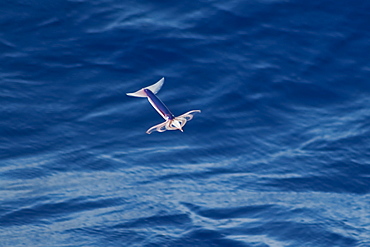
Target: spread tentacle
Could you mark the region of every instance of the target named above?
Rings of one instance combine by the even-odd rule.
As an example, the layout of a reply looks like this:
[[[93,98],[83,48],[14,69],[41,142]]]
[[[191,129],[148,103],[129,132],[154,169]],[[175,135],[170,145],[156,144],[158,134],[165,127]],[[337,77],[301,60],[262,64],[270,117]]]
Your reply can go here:
[[[200,110],[192,110],[172,119],[169,119],[165,121],[166,122],[154,126],[147,130],[146,134],[150,134],[154,131],[163,132],[167,130],[178,130],[183,131],[182,128],[186,123],[186,122],[191,120],[193,118],[193,114],[201,112]]]

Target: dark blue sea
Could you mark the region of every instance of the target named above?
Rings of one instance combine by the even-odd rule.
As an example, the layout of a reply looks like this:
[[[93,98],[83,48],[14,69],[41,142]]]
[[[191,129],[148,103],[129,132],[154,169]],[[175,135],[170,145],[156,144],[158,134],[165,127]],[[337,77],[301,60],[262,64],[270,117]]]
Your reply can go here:
[[[179,247],[370,247],[370,2],[365,0],[344,1],[324,0],[226,0],[171,1],[127,0],[1,0],[0,8],[0,246],[75,247]],[[147,129],[164,121],[145,98],[133,98],[125,95],[157,82],[163,76],[166,82],[157,95],[176,116],[191,110],[202,110],[184,128],[184,132],[176,131],[145,133]]]

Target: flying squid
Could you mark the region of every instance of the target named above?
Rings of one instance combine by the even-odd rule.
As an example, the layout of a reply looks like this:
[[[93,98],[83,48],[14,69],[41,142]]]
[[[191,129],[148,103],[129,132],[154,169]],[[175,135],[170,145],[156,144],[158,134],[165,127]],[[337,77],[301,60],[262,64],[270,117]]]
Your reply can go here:
[[[193,114],[202,112],[199,110],[192,110],[185,113],[177,117],[175,117],[165,104],[159,99],[156,95],[161,88],[164,82],[164,78],[159,80],[159,81],[152,85],[141,89],[133,93],[127,93],[128,96],[139,97],[146,97],[150,103],[154,108],[165,120],[165,122],[161,123],[150,128],[145,132],[150,135],[154,131],[163,132],[167,130],[179,130],[183,133],[183,126],[189,121],[193,118]]]

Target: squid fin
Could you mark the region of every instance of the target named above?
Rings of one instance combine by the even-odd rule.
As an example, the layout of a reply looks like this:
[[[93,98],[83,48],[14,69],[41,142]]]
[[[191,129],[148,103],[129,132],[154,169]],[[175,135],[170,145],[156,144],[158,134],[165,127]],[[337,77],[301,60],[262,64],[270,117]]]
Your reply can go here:
[[[144,89],[148,89],[155,94],[160,90],[164,82],[164,76],[163,78],[159,80],[159,81],[152,85],[141,89],[135,92],[131,93],[125,93],[129,96],[136,97],[147,97],[147,95],[144,90]]]
[[[143,89],[148,89],[154,93],[155,94],[159,93],[158,92],[161,88],[164,82],[164,77],[159,80],[159,81],[152,85],[145,88]]]

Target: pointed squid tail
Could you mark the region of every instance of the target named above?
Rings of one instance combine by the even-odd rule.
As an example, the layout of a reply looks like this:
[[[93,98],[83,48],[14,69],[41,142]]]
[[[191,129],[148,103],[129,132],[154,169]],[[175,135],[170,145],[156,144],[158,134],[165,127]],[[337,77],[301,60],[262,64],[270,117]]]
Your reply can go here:
[[[186,124],[186,122],[191,120],[193,118],[193,114],[202,112],[199,110],[192,110],[172,119],[169,119],[164,122],[154,126],[150,128],[146,131],[147,134],[151,134],[154,131],[163,132],[167,130],[180,130],[182,133],[183,131],[182,127]]]

